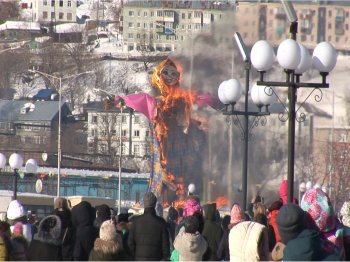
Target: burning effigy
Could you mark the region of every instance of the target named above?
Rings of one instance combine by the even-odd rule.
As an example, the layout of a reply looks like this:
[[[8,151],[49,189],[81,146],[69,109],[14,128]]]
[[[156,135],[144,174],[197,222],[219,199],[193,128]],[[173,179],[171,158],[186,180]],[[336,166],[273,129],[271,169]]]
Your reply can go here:
[[[153,97],[146,93],[141,93],[122,96],[116,96],[113,101],[106,101],[107,105],[111,106],[111,102],[117,105],[127,106],[144,114],[153,124],[153,131],[154,137],[151,149],[153,164],[148,190],[153,192],[163,203],[167,202],[170,203],[176,200],[182,200],[185,194],[183,186],[192,183],[201,183],[201,181],[194,181],[202,178],[202,167],[205,138],[204,130],[206,129],[205,121],[193,112],[194,106],[199,109],[204,106],[208,106],[215,107],[218,103],[218,99],[214,97],[209,93],[199,95],[194,91],[190,89],[184,89],[181,85],[183,74],[182,67],[177,61],[168,58],[160,63],[155,69],[152,76],[152,84],[157,90],[159,96]]]

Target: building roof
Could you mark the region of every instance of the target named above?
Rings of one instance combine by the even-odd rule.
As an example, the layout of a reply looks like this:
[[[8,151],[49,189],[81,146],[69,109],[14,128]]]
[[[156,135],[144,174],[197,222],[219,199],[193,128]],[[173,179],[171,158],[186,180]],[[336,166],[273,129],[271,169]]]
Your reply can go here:
[[[224,1],[226,2],[214,1],[130,1],[125,3],[124,2],[124,7],[129,7],[127,6],[134,7],[160,8],[179,9],[199,9],[220,10],[227,10],[231,9],[235,7],[235,1]]]
[[[57,96],[57,92],[55,90],[49,89],[41,89],[37,94],[33,96],[33,99],[36,100],[53,100],[51,99],[53,94],[56,94]]]
[[[17,100],[14,101],[10,100],[0,100],[0,121],[7,121],[11,120],[16,122],[37,121],[51,121],[58,116],[59,102],[57,101],[33,101],[33,102]],[[27,108],[25,114],[20,112],[25,108]],[[61,106],[68,108],[66,104]],[[62,112],[66,112],[63,109]]]
[[[41,29],[40,23],[34,22],[16,21],[6,21],[6,22],[0,25],[0,31],[7,30],[31,30],[40,31]]]

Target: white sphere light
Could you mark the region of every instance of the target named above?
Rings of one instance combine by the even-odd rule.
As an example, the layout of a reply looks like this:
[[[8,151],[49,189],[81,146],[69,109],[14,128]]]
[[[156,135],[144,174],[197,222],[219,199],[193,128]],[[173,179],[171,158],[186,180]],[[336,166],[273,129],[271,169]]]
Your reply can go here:
[[[224,104],[228,104],[231,102],[225,97],[224,92],[224,86],[226,85],[227,81],[223,81],[220,85],[218,89],[218,96],[220,101]]]
[[[301,192],[305,192],[306,190],[306,186],[305,182],[301,182],[303,183],[300,183],[299,187],[299,191]]]
[[[264,40],[259,40],[261,41],[256,42],[252,48],[251,53],[251,62],[254,67],[255,68],[259,71],[268,71],[272,66],[275,60],[275,54],[273,48],[268,42]]]
[[[304,45],[300,44],[299,45],[301,53],[301,58],[300,62],[298,66],[295,70],[295,74],[302,74],[308,70],[312,63],[312,59],[310,54],[308,50]]]
[[[13,153],[10,157],[9,159],[9,163],[12,169],[17,169],[21,168],[23,164],[23,160],[22,156],[17,153]]]
[[[27,173],[35,173],[37,171],[37,167],[38,167],[37,163],[35,159],[29,159],[26,163],[25,168]]]
[[[336,64],[337,60],[337,53],[335,49],[330,43],[326,42],[322,42],[318,44],[314,50],[313,54],[312,59],[313,64],[318,71],[321,72],[327,72],[327,73],[333,70]]]
[[[298,44],[295,40],[291,39],[285,39],[279,46],[277,52],[277,58],[278,62],[284,69],[295,70],[298,66],[300,62],[301,58],[301,53],[300,48]]]
[[[230,102],[236,102],[241,98],[243,90],[241,85],[239,81],[235,79],[229,79],[226,83],[223,88],[224,90],[224,95],[226,99]]]
[[[6,156],[4,154],[0,153],[0,169],[4,168],[6,164]]]
[[[306,184],[306,189],[308,190],[312,188],[312,182],[310,181],[309,180]]]
[[[262,104],[267,105],[271,105],[276,99],[275,91],[275,87],[267,86],[261,86],[259,89],[259,98],[262,103]]]
[[[260,99],[259,92],[259,90],[261,86],[260,86],[256,84],[254,84],[251,90],[251,96],[253,103],[257,105],[258,106],[262,106],[263,104]]]
[[[190,185],[189,183],[188,189],[189,193],[193,194],[195,191],[195,186],[192,182]]]

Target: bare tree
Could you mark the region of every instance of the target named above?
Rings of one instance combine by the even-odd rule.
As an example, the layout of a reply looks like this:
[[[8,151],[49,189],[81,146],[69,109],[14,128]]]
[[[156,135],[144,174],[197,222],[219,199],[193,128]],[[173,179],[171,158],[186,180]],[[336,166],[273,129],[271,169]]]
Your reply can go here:
[[[20,7],[18,1],[0,1],[0,25],[8,20],[18,20],[18,19],[20,15]]]
[[[140,58],[143,64],[144,70],[145,71],[147,71],[149,67],[149,63],[153,60],[152,59],[154,53],[153,44],[154,36],[151,30],[147,30],[143,29],[138,33],[137,32],[137,37],[139,40],[137,44],[137,49],[140,54],[141,54],[141,58]]]

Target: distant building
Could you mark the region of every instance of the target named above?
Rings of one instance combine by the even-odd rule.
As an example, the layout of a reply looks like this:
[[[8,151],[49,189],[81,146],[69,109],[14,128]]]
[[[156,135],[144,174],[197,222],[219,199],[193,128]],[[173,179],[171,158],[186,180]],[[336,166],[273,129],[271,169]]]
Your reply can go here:
[[[221,20],[225,12],[232,12],[235,7],[234,1],[221,2],[177,1],[133,1],[123,4],[123,51],[127,52],[144,48],[149,48],[150,51],[174,51],[186,40],[193,38],[195,33],[214,22]]]
[[[34,35],[39,35],[42,33],[41,26],[39,23],[35,22],[13,21],[6,21],[6,22],[0,25],[0,38],[13,39],[27,39]]]
[[[32,4],[33,14],[33,20],[37,22],[47,22],[57,24],[65,22],[76,22],[77,3],[81,1],[73,0],[33,0],[33,6]]]

